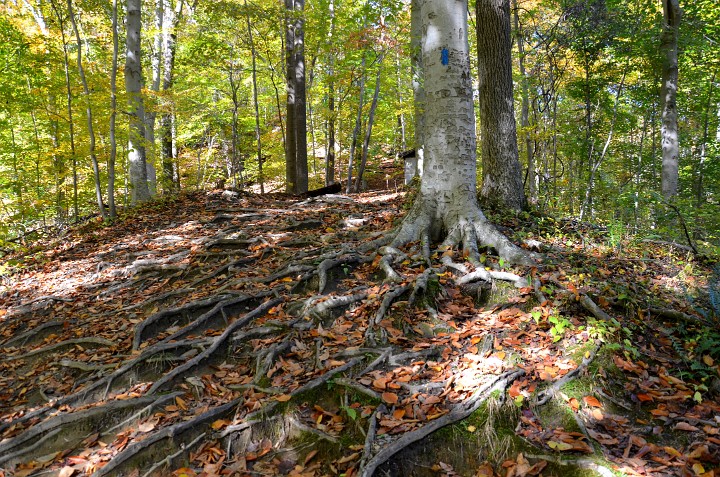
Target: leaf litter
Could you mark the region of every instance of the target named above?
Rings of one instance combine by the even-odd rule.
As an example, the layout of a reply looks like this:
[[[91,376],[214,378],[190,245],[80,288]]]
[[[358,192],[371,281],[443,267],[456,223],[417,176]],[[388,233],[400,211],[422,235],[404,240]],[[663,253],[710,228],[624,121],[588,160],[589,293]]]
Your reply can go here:
[[[603,244],[599,233],[580,224],[531,217],[498,217],[519,236],[531,234],[545,244],[545,262],[535,270],[516,270],[538,286],[522,286],[502,302],[480,307],[457,283],[451,269],[434,266],[438,292],[427,296],[425,307],[408,301],[408,292],[429,267],[409,254],[393,265],[403,283],[384,282],[373,246],[403,213],[400,195],[368,193],[351,200],[333,197],[303,200],[283,195],[256,196],[217,192],[185,194],[137,212],[108,228],[89,223],[55,241],[37,245],[33,254],[22,257],[0,296],[0,347],[1,475],[25,476],[52,470],[61,475],[158,474],[169,465],[173,475],[364,475],[384,447],[404,448],[402,436],[421,436],[436,423],[453,425],[462,408],[513,371],[512,380],[498,388],[520,411],[515,434],[535,447],[533,455],[520,453],[503,461],[479,463],[474,475],[540,475],[552,461],[585,462],[585,456],[600,456],[606,467],[626,475],[716,475],[720,464],[719,356],[686,338],[689,330],[705,330],[709,320],[678,293],[687,283],[702,289],[702,272],[681,282],[677,275],[682,258],[647,244],[618,253]],[[573,426],[544,421],[539,397],[544,393],[568,409]],[[127,463],[172,434],[182,443],[162,458],[149,456],[141,470]],[[82,426],[69,430],[67,443],[57,442],[53,429],[66,429],[81,412],[94,425],[91,433]],[[35,431],[39,438],[36,449],[21,449],[13,443]],[[584,297],[591,297],[611,320],[600,321],[585,305]],[[439,456],[432,470],[442,475],[460,475]],[[584,379],[593,385],[567,395],[573,379]],[[587,244],[570,243],[563,235],[570,231],[587,237]],[[462,264],[462,250],[444,250],[441,255]],[[488,255],[486,265],[497,270],[505,268]],[[310,444],[294,438],[299,432],[315,438]],[[131,405],[111,410],[108,404],[127,400]],[[686,322],[671,321],[669,310],[680,314]],[[277,421],[271,431],[256,428]],[[327,282],[318,294],[319,279]]]

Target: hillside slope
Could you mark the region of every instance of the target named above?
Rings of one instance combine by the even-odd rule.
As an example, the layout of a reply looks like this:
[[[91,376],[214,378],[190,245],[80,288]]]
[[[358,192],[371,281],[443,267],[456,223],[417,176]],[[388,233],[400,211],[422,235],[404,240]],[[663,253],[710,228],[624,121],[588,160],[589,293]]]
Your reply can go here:
[[[717,273],[676,250],[626,239],[595,227],[541,216],[495,217],[516,242],[538,249],[545,259],[537,269],[509,269],[488,253],[484,269],[464,263],[462,250],[436,250],[429,265],[415,249],[377,254],[387,233],[403,214],[403,196],[387,192],[299,199],[283,195],[258,196],[215,191],[190,194],[138,209],[108,228],[93,222],[20,255],[3,259],[0,303],[0,476],[289,475],[581,475],[717,475],[720,471],[720,293]]]

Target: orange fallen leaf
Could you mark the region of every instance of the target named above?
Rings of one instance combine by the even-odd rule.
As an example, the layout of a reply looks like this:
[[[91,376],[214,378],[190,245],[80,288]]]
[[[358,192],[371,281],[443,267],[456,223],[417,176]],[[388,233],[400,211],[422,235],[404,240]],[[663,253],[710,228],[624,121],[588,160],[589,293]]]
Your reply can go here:
[[[593,407],[601,408],[603,406],[602,405],[598,399],[593,396],[586,396],[582,398],[586,405]]]
[[[391,404],[395,404],[397,403],[399,399],[397,394],[390,392],[386,392],[382,393],[382,398],[386,403]]]
[[[293,398],[292,397],[292,396],[288,394],[280,394],[282,395],[275,396],[275,400],[279,401],[280,402],[286,402]]]

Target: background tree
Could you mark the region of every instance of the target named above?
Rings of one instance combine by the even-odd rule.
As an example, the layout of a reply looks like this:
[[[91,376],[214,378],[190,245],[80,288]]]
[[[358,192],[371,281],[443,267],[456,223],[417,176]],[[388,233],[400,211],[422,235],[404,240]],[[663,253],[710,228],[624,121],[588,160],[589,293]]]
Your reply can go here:
[[[125,84],[128,97],[128,103],[130,122],[130,131],[128,141],[128,152],[129,174],[132,191],[132,203],[147,201],[151,198],[147,180],[146,158],[144,141],[145,135],[144,104],[141,91],[142,85],[141,42],[141,0],[127,0],[126,9],[126,26],[127,30],[126,43]]]
[[[661,186],[663,197],[670,199],[677,195],[678,187],[678,176],[679,146],[677,108],[678,70],[678,33],[681,16],[681,12],[678,0],[662,0],[663,12],[663,22],[660,47],[663,58],[662,80],[660,90],[662,117],[661,135],[662,139],[662,181]]]
[[[513,96],[510,23],[510,0],[477,0],[475,1],[481,135],[482,167],[482,188],[480,194],[484,201],[490,204],[495,204],[514,210],[523,210],[527,207],[518,155],[517,137]]]

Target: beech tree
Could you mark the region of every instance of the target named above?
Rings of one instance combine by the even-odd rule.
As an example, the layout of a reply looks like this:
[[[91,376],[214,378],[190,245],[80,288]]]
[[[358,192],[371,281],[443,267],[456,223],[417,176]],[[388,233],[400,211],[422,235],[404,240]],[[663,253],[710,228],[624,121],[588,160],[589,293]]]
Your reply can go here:
[[[667,200],[677,195],[679,170],[678,163],[679,150],[677,106],[678,70],[678,34],[681,12],[678,0],[663,0],[663,29],[661,37],[661,51],[663,55],[662,81],[660,93],[662,116],[661,134],[662,138],[662,170],[661,187],[663,195]]]
[[[444,238],[442,246],[450,247],[461,244],[469,261],[479,263],[478,244],[493,247],[504,260],[514,263],[531,264],[532,260],[523,250],[513,244],[488,221],[479,207],[476,198],[476,138],[468,39],[467,1],[419,0],[412,5],[419,10],[422,35],[420,43],[424,91],[424,170],[419,193],[410,211],[402,223],[392,245],[396,247],[419,239],[429,260],[429,243]]]

